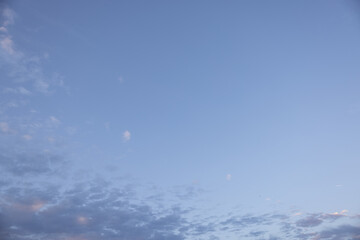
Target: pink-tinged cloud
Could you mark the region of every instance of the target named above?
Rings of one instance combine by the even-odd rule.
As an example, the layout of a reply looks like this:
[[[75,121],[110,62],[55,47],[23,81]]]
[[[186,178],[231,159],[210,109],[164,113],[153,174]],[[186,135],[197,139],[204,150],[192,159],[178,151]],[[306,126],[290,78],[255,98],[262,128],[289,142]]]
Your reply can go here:
[[[89,219],[85,217],[81,216],[78,216],[76,220],[78,223],[83,225],[88,223]]]
[[[12,204],[13,208],[19,211],[24,212],[36,212],[40,210],[45,206],[45,202],[41,201],[36,201],[31,204],[27,205],[28,204],[22,204],[16,203]]]
[[[125,142],[130,140],[131,136],[131,134],[127,129],[123,134],[123,139]]]

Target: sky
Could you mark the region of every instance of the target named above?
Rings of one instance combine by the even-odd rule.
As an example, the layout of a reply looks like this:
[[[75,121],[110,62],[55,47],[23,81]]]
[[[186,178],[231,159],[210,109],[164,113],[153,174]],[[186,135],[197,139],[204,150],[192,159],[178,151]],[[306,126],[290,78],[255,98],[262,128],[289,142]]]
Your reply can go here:
[[[0,2],[0,239],[9,240],[219,240],[256,239],[345,240],[360,239],[360,3],[354,0],[284,1],[204,1],[138,1],[98,1],[80,0],[76,1],[14,0]]]

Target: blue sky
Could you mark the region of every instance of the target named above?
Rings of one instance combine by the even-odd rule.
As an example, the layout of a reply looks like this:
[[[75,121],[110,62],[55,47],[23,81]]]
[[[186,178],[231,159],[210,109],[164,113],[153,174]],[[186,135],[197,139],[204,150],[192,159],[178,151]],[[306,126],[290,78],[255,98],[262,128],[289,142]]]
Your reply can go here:
[[[76,1],[1,1],[0,59],[0,236],[5,239],[82,239],[319,239],[357,239],[360,235],[360,124],[360,4],[354,1]]]

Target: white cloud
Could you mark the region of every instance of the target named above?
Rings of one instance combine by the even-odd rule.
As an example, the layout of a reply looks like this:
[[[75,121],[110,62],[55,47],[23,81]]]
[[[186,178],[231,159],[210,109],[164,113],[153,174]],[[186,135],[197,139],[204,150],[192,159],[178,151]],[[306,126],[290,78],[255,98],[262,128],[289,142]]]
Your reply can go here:
[[[130,140],[131,136],[131,134],[127,129],[123,134],[123,139],[125,142]]]
[[[50,116],[49,118],[52,125],[53,124],[55,126],[56,126],[60,125],[61,121],[55,117],[54,116]]]
[[[230,181],[232,177],[232,175],[231,174],[227,174],[226,176],[226,180]]]
[[[5,93],[23,94],[24,95],[31,95],[31,92],[25,88],[23,87],[20,87],[16,88],[6,88],[2,91]]]

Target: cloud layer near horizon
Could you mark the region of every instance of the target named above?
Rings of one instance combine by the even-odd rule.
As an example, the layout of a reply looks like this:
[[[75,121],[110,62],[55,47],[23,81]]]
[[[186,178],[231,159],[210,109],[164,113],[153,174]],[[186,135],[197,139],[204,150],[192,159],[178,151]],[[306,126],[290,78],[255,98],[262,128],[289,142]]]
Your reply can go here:
[[[195,199],[202,193],[188,187],[184,190],[175,189],[174,198],[170,201],[169,191],[164,192],[158,191],[152,192],[152,197],[138,194],[139,186],[132,184],[125,177],[116,185],[114,181],[96,177],[88,177],[82,180],[62,181],[59,171],[66,162],[63,156],[39,155],[33,155],[25,152],[20,157],[14,154],[1,155],[1,175],[9,177],[0,183],[0,236],[5,240],[40,239],[84,239],[91,240],[100,239],[175,239],[221,239],[225,236],[230,237],[238,237],[244,239],[356,239],[360,236],[359,215],[348,215],[346,210],[339,213],[318,213],[296,214],[289,212],[277,212],[258,214],[246,213],[245,209],[240,211],[236,211],[223,215],[217,215],[210,212],[206,215],[199,215],[195,206],[187,205],[185,196]],[[53,177],[59,179],[53,182],[44,180],[54,173]],[[32,166],[23,165],[30,161]],[[186,191],[181,196],[180,191]],[[27,176],[26,180],[21,176]]]

